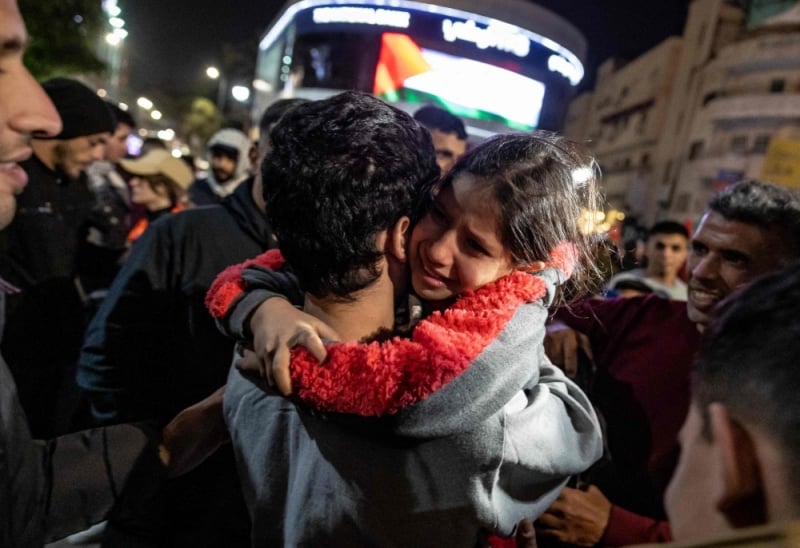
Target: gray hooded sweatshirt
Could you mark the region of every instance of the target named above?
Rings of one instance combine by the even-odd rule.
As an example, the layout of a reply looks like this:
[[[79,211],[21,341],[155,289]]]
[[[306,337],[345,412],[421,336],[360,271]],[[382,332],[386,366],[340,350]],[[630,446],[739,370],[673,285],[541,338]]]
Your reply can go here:
[[[253,525],[253,546],[474,546],[482,530],[510,536],[521,518],[536,518],[554,501],[569,476],[586,470],[603,452],[599,424],[586,395],[545,357],[542,344],[548,303],[558,277],[553,270],[543,273],[549,292],[543,301],[520,305],[497,338],[487,345],[462,373],[429,396],[390,415],[376,418],[320,412],[264,388],[260,382],[231,369],[225,397],[225,412]],[[257,300],[252,292],[239,302],[228,317],[242,319]],[[228,326],[230,331],[241,330],[241,326]]]

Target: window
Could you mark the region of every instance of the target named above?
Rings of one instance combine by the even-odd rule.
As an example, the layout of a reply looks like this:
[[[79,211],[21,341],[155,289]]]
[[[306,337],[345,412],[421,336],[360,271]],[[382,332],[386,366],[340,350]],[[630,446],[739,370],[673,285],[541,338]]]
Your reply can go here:
[[[701,141],[695,141],[691,143],[689,153],[689,160],[694,160],[698,158],[702,152],[704,147],[704,143],[701,139]]]
[[[645,154],[642,154],[640,163],[641,167],[646,168],[650,166],[650,155],[647,153],[643,153]]]
[[[745,153],[747,146],[747,135],[737,135],[732,138],[730,148],[731,152],[738,153]]]
[[[765,134],[756,136],[754,141],[752,151],[755,153],[766,153],[768,147],[772,136]]]
[[[779,93],[784,91],[785,87],[785,79],[775,79],[771,81],[770,88],[770,93]]]
[[[711,101],[720,95],[718,91],[713,91],[706,94],[703,99],[703,106],[705,106]]]

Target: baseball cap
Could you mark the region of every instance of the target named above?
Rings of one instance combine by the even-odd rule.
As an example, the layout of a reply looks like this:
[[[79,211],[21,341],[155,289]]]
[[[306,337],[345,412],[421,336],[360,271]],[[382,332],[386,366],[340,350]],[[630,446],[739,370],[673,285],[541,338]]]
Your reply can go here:
[[[134,159],[121,160],[120,165],[128,172],[134,175],[146,176],[153,175],[161,175],[167,177],[173,181],[176,185],[185,190],[189,187],[193,179],[193,175],[190,169],[183,160],[173,157],[168,151],[159,149],[153,149],[141,157]]]

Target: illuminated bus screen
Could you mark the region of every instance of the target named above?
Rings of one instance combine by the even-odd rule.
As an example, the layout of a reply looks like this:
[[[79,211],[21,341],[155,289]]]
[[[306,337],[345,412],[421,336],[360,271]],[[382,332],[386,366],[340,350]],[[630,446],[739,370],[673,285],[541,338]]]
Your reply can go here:
[[[268,30],[261,42],[254,83],[255,97],[253,112],[255,118],[272,101],[280,97],[321,98],[345,89],[368,91],[411,112],[423,104],[437,104],[462,117],[472,135],[483,136],[510,129],[526,131],[539,127],[558,130],[575,87],[583,77],[583,65],[573,53],[553,40],[529,30],[470,11],[415,1],[395,0],[390,5],[374,0],[365,0],[344,4],[320,0],[303,0],[288,4],[282,15]],[[448,6],[459,2],[448,0]]]

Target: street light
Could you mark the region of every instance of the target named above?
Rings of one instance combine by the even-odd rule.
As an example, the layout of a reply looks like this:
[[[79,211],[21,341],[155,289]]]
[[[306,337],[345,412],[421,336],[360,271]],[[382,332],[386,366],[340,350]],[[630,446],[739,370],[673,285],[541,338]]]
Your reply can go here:
[[[227,80],[224,74],[215,66],[210,66],[206,68],[206,73],[207,77],[213,80],[217,80],[217,93],[216,106],[221,114],[224,110],[226,96]]]
[[[137,105],[142,108],[149,111],[153,108],[153,102],[145,97],[139,97],[137,100]]]
[[[162,113],[158,110],[154,110],[152,111],[151,111],[150,115],[152,119],[157,121],[161,119],[162,117]]]
[[[117,0],[103,0],[102,4],[102,8],[107,17],[107,22],[109,31],[105,36],[105,41],[108,46],[105,50],[104,55],[109,68],[107,86],[111,97],[118,97],[119,93],[120,75],[120,69],[122,62],[122,49],[128,32],[125,28],[125,21],[120,17],[121,11],[117,4]]]
[[[235,100],[242,103],[246,102],[250,96],[250,90],[248,87],[240,85],[236,85],[231,88],[231,94]]]

